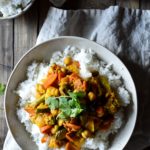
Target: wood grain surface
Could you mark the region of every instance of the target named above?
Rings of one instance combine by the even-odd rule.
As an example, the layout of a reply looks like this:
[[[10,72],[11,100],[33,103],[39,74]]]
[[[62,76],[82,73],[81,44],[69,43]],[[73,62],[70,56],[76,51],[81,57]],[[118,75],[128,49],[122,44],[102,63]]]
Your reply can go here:
[[[34,45],[35,45],[36,42],[38,26],[37,27],[38,22],[38,18],[37,13],[38,15],[37,8],[37,1],[33,6],[25,15],[21,16],[18,18],[14,20],[14,52],[14,64],[16,64],[16,63],[24,53]]]
[[[139,8],[140,2],[140,0],[116,0],[116,4],[122,7],[135,8]]]
[[[4,83],[6,84],[8,78],[15,64],[26,51],[35,45],[37,36],[40,30],[46,16],[48,9],[51,5],[49,1],[50,0],[37,0],[28,12],[18,18],[11,20],[0,21],[0,83]],[[112,5],[118,5],[122,7],[134,8],[141,9],[150,9],[150,1],[148,0],[74,0],[76,1],[71,0],[67,0],[67,2],[60,8],[65,9],[70,9],[91,8],[102,8],[102,9]],[[5,137],[7,132],[7,128],[4,115],[4,110],[3,105],[4,103],[3,96],[0,96],[0,149],[2,149]]]
[[[149,11],[150,7],[150,1],[148,0],[141,0],[140,3],[140,8],[146,10],[144,9],[148,9]]]
[[[6,83],[9,76],[13,68],[13,53],[14,55],[13,48],[13,20],[9,20],[11,21],[4,21],[0,22],[0,83]],[[1,149],[5,137],[7,132],[7,128],[4,115],[4,109],[3,107],[4,103],[3,96],[0,96],[0,149]]]

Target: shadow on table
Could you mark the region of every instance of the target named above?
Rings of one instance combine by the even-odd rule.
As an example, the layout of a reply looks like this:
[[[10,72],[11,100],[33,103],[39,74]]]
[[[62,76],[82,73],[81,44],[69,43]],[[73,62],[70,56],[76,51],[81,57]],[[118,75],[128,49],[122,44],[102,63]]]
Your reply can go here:
[[[127,60],[129,59],[122,57],[120,57],[129,70],[131,74],[135,84],[137,92],[138,102],[138,115],[136,124],[135,129],[129,142],[125,148],[125,150],[141,149],[141,150],[150,146],[150,117],[149,119],[150,111],[150,71],[149,64],[147,67],[143,65],[144,66],[141,66],[133,62]]]

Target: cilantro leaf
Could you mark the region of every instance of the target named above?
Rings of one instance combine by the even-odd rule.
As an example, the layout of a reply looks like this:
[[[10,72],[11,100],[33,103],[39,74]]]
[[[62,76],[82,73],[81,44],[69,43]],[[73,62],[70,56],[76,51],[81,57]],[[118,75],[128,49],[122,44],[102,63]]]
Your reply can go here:
[[[70,108],[66,108],[66,109],[61,110],[62,112],[66,117],[66,118],[70,117],[71,111],[71,109]]]
[[[85,97],[85,92],[68,92],[69,96],[73,99],[76,99]]]
[[[44,102],[49,105],[49,107],[51,110],[56,109],[60,108],[59,107],[59,103],[58,99],[57,99],[54,97],[50,97]]]
[[[77,99],[72,99],[67,101],[67,99],[61,99],[60,103],[59,103],[60,105],[59,106],[60,106],[61,114],[60,116],[58,116],[59,118],[64,119],[64,118],[68,118],[68,117],[75,117],[78,116],[84,110],[81,108],[81,106],[79,102]],[[63,103],[64,102],[64,104],[60,104],[60,103]]]
[[[77,99],[73,99],[69,101],[69,106],[72,108],[80,108],[81,107],[79,101]]]
[[[73,108],[75,109],[71,109],[71,113],[70,117],[75,117],[79,115],[83,110],[84,109],[77,108]]]
[[[68,102],[67,98],[63,97],[60,97],[59,100],[59,108],[62,109],[66,109],[64,108],[68,107]]]
[[[69,96],[52,97],[50,97],[46,100],[46,104],[48,104],[50,109],[59,109],[60,111],[60,112],[57,117],[57,118],[66,119],[70,117],[77,117],[84,109],[81,105],[79,99],[84,97],[85,95],[85,93],[83,92],[78,92],[74,93],[72,92],[68,92]]]
[[[66,115],[62,112],[58,114],[57,118],[64,119],[66,119]]]
[[[3,95],[5,90],[5,86],[6,87],[4,84],[0,83],[0,95]]]
[[[77,92],[75,93],[77,97],[78,98],[82,98],[86,96],[86,93],[84,92]]]
[[[61,112],[57,117],[61,119],[66,119],[70,117],[71,113],[71,109],[69,108],[65,108],[67,109],[61,109]]]

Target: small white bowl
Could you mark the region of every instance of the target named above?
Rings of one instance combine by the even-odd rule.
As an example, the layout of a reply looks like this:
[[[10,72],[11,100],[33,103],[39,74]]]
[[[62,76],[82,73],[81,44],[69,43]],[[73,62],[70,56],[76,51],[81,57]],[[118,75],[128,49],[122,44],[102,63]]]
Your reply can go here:
[[[0,17],[0,20],[4,20],[13,19],[17,17],[18,17],[26,12],[32,5],[35,1],[36,0],[31,0],[31,1],[20,13],[13,15],[5,17]]]
[[[113,68],[117,74],[121,75],[124,81],[124,83],[127,89],[130,93],[132,98],[132,100],[130,104],[126,109],[125,113],[125,123],[114,137],[111,142],[109,150],[122,150],[125,146],[129,140],[133,131],[136,122],[137,112],[137,96],[135,86],[131,76],[129,72],[125,66],[118,57],[108,50],[100,45],[92,41],[83,38],[75,37],[63,36],[65,37],[61,37],[50,40],[39,45],[34,47],[25,54],[20,60],[15,67],[9,79],[6,87],[5,96],[5,112],[7,123],[8,126],[14,138],[21,148],[27,150],[25,149],[32,150],[37,149],[37,147],[30,137],[29,133],[25,130],[25,126],[21,123],[17,117],[16,112],[16,110],[18,99],[17,95],[13,92],[17,89],[18,84],[26,79],[26,70],[29,65],[35,60],[43,60],[47,62],[49,62],[53,52],[58,51],[62,51],[69,45],[73,46],[88,49],[86,48],[90,48],[96,52],[98,56],[99,57],[107,63],[111,63],[113,64]]]

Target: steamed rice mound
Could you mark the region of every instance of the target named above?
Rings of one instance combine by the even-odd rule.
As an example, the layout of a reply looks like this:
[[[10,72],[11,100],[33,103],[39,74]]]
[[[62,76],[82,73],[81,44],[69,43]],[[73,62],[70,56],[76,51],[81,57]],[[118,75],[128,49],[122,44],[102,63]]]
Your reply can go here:
[[[22,10],[33,0],[0,0],[0,18],[2,13],[2,17],[6,17],[14,15],[16,15],[22,12]]]
[[[53,54],[51,59],[50,60],[50,64],[33,62],[28,68],[27,71],[27,80],[19,84],[17,91],[17,95],[18,94],[20,98],[18,103],[19,107],[17,109],[17,114],[20,121],[25,125],[26,129],[31,135],[32,138],[36,143],[39,149],[40,150],[48,150],[48,142],[44,143],[41,143],[41,138],[43,137],[43,133],[41,133],[38,127],[30,121],[30,117],[28,113],[24,110],[24,106],[27,102],[29,103],[34,101],[35,100],[36,88],[36,84],[41,83],[42,77],[46,77],[48,70],[51,65],[55,63],[55,64],[63,66],[64,64],[64,59],[68,56],[72,57],[75,61],[79,61],[80,65],[80,68],[79,73],[82,78],[87,79],[91,77],[93,71],[98,71],[100,75],[106,76],[107,77],[110,84],[117,92],[119,96],[120,100],[120,104],[122,108],[116,113],[114,115],[114,120],[108,130],[102,131],[98,131],[95,136],[94,138],[87,138],[83,144],[81,149],[90,149],[95,150],[93,149],[105,150],[109,148],[109,135],[117,133],[118,129],[122,126],[123,122],[124,112],[124,107],[125,107],[130,103],[131,99],[129,93],[126,89],[124,85],[123,81],[120,75],[116,74],[113,70],[113,64],[107,64],[96,56],[95,52],[90,49],[80,49],[76,47],[70,46],[69,46],[62,52],[58,51]],[[59,149],[64,149],[64,147],[63,147]]]

